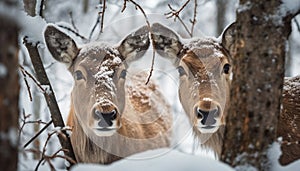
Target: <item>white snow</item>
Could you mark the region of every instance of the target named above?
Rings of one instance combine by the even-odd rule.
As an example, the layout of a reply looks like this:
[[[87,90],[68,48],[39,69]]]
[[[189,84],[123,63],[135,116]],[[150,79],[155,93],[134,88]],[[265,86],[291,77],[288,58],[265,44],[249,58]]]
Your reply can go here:
[[[160,149],[149,151],[134,155],[128,158],[114,163],[110,165],[81,164],[78,165],[72,168],[71,171],[80,171],[84,170],[95,171],[122,171],[126,170],[135,171],[167,171],[165,170],[174,171],[197,171],[201,170],[218,171],[235,171],[227,165],[212,159],[207,158],[183,153],[175,150],[165,148],[167,149]]]
[[[7,70],[6,66],[4,64],[0,63],[0,78],[4,78],[7,74],[8,71]]]
[[[300,160],[295,161],[292,163],[286,166],[281,166],[278,160],[281,154],[280,145],[278,142],[274,142],[270,148],[268,152],[268,156],[271,162],[272,166],[271,170],[274,171],[294,171],[299,170],[300,166]],[[277,140],[280,142],[281,137]]]
[[[298,0],[282,0],[283,6],[286,10],[289,14],[290,13],[294,14],[298,11],[300,10],[300,1]]]
[[[38,43],[36,42],[43,43],[43,34],[41,34],[43,31],[46,25],[46,21],[42,18],[39,16],[32,17],[28,15],[22,10],[17,9],[20,7],[14,8],[10,7],[6,5],[2,2],[0,2],[0,14],[1,14],[8,17],[9,18],[11,18],[17,22],[17,23],[21,29],[21,37],[28,36],[28,42],[33,43]]]
[[[92,164],[87,165],[81,164],[73,168],[73,170],[146,170],[234,170],[221,162],[210,159],[213,154],[208,154],[204,153],[192,136],[189,122],[182,107],[178,101],[178,94],[176,94],[178,87],[177,73],[176,69],[168,68],[167,62],[155,61],[155,66],[159,66],[161,70],[154,70],[153,78],[157,79],[160,88],[172,106],[172,111],[174,114],[174,137],[172,146],[177,150],[163,149],[150,151],[132,156],[124,160],[119,161],[107,166]],[[128,3],[127,8],[124,13],[119,13],[123,3],[118,1],[108,2],[104,23],[104,32],[98,36],[99,30],[98,25],[92,37],[92,41],[97,37],[102,41],[108,41],[107,47],[120,41],[131,31],[145,24],[144,18],[139,11],[135,9],[133,5]],[[98,5],[98,1],[89,1],[89,10],[86,14],[82,12],[82,0],[52,0],[47,2],[47,9],[44,10],[47,22],[70,22],[68,12],[72,11],[75,24],[82,35],[88,37],[98,15],[98,9],[94,8]],[[17,21],[21,26],[20,44],[22,44],[22,36],[27,35],[30,42],[43,42],[43,31],[46,24],[45,20],[39,17],[29,17],[22,9],[22,4],[15,8],[10,8],[0,1],[0,13]],[[55,64],[47,69],[48,75],[57,98],[65,120],[69,111],[70,101],[70,93],[73,82],[72,78],[68,71],[60,64]],[[197,23],[195,27],[195,36],[203,37],[202,32],[210,36],[216,36],[216,15],[217,9],[214,1],[208,1],[204,0],[198,3],[198,10]],[[163,4],[163,1],[155,0],[143,3],[143,7],[149,14],[148,16],[151,23],[158,22],[167,25],[183,37],[189,37],[179,22],[173,22],[173,19],[167,20],[162,13],[169,11],[167,4],[156,7],[157,4]],[[291,75],[294,76],[300,73],[299,47],[300,35],[293,21],[293,30],[291,38],[294,40],[291,47],[292,54]],[[280,166],[277,161],[280,151],[278,143],[272,154],[274,161],[274,171],[284,170],[299,170],[300,165],[300,161],[297,161],[284,167]],[[228,2],[229,10],[226,14],[226,24],[233,22],[235,18],[235,7],[240,12],[247,10],[252,6],[249,1],[243,6],[234,6],[234,0]],[[20,97],[21,108],[24,108],[26,113],[32,113],[33,103],[29,102],[27,91],[23,80],[21,80],[22,86]],[[280,13],[276,14],[278,18],[286,12],[293,12],[300,7],[299,0],[283,0],[283,4]],[[33,170],[38,162],[31,157],[33,156],[27,154],[28,158],[21,156],[19,170]],[[190,22],[188,22],[192,15],[193,1],[188,5],[188,10],[183,11],[181,17],[190,28]],[[43,55],[45,66],[47,66],[53,62],[51,55],[40,46],[40,51]],[[40,108],[42,120],[49,120],[49,113],[45,103],[41,102]],[[21,139],[25,141],[33,136],[34,132],[31,126],[25,128],[24,134]],[[80,53],[85,53],[92,48],[96,50],[100,42],[82,46]],[[47,148],[50,152],[60,147],[57,139],[54,139]],[[71,36],[79,44],[83,43],[82,40],[64,29],[60,29]],[[138,158],[149,156],[153,156],[154,153],[167,153],[164,155],[160,155],[151,158],[136,160]],[[172,0],[172,5],[176,10],[183,4]],[[29,58],[25,49],[23,48],[24,53],[20,52],[20,56],[24,55],[25,64]],[[106,78],[111,74],[111,71],[105,70],[106,72],[98,73],[102,76]],[[55,169],[64,170],[61,163],[54,162]],[[7,69],[0,66],[0,76],[7,74]],[[16,143],[15,137],[2,134],[0,135],[9,139]],[[41,165],[40,170],[50,170],[48,164]],[[44,135],[40,136],[40,142],[43,143],[47,137],[47,133]],[[141,69],[149,71],[148,63],[150,63],[148,58],[144,64],[148,66]],[[121,63],[121,58],[114,58],[113,63]],[[36,13],[38,13],[41,0],[37,0],[38,4]],[[115,49],[112,55],[119,54]],[[48,132],[54,130],[51,127]],[[182,152],[187,152],[192,154],[186,154]]]
[[[50,85],[41,85],[41,86],[46,94],[48,94],[48,95],[52,93],[51,88],[50,90]]]

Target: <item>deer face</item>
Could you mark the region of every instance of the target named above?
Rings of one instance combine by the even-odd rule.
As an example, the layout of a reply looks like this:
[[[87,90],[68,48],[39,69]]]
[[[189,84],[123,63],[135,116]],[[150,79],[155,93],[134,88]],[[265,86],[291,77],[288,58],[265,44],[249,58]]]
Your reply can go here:
[[[120,118],[125,106],[125,91],[124,87],[126,76],[126,67],[125,61],[135,60],[138,57],[144,54],[149,45],[148,32],[147,28],[143,27],[124,39],[118,46],[114,47],[101,43],[88,44],[79,49],[71,38],[54,27],[52,26],[48,26],[45,31],[45,38],[47,46],[50,52],[55,59],[66,64],[74,78],[74,86],[71,94],[72,98],[72,104],[74,108],[76,116],[82,127],[98,136],[112,136],[121,126]]]
[[[229,98],[229,91],[230,81],[229,76],[231,72],[229,61],[229,56],[227,52],[223,47],[221,43],[215,40],[206,38],[201,38],[190,40],[185,43],[181,42],[178,35],[169,29],[159,24],[154,24],[152,27],[155,44],[156,49],[161,56],[173,59],[174,63],[178,70],[180,78],[179,93],[180,100],[186,113],[187,114],[192,125],[198,133],[213,133],[217,131],[219,127],[225,124],[226,110],[228,106]]]

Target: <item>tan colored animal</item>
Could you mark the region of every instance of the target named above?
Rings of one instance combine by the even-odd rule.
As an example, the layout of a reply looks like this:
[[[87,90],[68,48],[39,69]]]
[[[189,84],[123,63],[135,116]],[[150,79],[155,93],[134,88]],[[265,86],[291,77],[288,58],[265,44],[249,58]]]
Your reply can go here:
[[[168,147],[170,142],[170,130],[172,123],[172,117],[169,106],[166,102],[154,83],[145,84],[147,75],[142,74],[138,74],[131,76],[126,74],[126,69],[130,63],[132,61],[143,55],[149,46],[149,37],[147,27],[143,27],[126,37],[119,45],[114,47],[103,43],[98,43],[88,44],[79,49],[75,43],[71,38],[53,26],[48,26],[45,31],[45,40],[48,48],[54,58],[58,61],[66,64],[74,79],[74,86],[71,95],[71,107],[67,123],[72,129],[71,142],[78,162],[109,164],[117,160],[135,153],[155,148]]]
[[[199,139],[202,145],[211,149],[216,153],[217,157],[220,157],[223,141],[224,127],[227,109],[229,104],[229,98],[230,78],[231,71],[230,67],[231,59],[229,52],[231,51],[233,29],[232,25],[227,28],[222,35],[220,40],[209,38],[199,38],[188,40],[183,40],[174,32],[170,29],[157,23],[152,25],[153,35],[158,53],[174,61],[174,65],[178,68],[180,79],[179,94],[181,103],[193,126],[195,137]],[[299,76],[285,80],[283,94],[282,108],[278,124],[278,137],[284,138],[281,147],[283,153],[280,159],[281,164],[287,164],[300,158],[300,105],[300,81]]]
[[[180,101],[193,127],[195,137],[199,139],[202,146],[212,149],[219,155],[221,154],[222,143],[226,113],[228,106],[229,98],[230,76],[231,72],[228,52],[223,47],[221,42],[211,38],[200,38],[189,40],[185,40],[185,44],[175,32],[160,24],[156,23],[152,27],[155,44],[157,52],[164,57],[167,57],[173,60],[174,64],[177,68],[180,76],[180,80],[179,93]]]

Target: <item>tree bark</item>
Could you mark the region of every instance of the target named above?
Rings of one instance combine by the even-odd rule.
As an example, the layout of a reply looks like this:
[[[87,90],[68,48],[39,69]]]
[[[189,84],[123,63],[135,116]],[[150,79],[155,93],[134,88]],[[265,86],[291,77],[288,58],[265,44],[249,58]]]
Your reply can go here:
[[[55,127],[57,127],[64,128],[65,126],[62,116],[57,103],[56,98],[49,80],[46,73],[43,65],[38,51],[37,44],[35,44],[28,42],[25,37],[24,39],[24,43],[29,53],[34,69],[36,73],[37,79],[41,85],[46,87],[45,92],[43,93],[45,98],[51,114],[51,118]],[[72,166],[76,161],[72,145],[70,139],[70,137],[65,130],[61,130],[62,134],[58,134],[58,138],[63,149],[67,150],[68,151],[64,151],[65,156],[73,161],[74,162],[69,164]]]
[[[234,45],[235,52],[233,55],[233,71],[234,75],[231,87],[231,98],[230,107],[228,113],[223,150],[221,160],[229,164],[239,170],[243,170],[247,167],[251,167],[259,170],[270,170],[270,164],[267,157],[267,152],[269,147],[277,138],[276,134],[278,118],[279,116],[284,74],[284,69],[286,42],[291,31],[291,20],[292,16],[280,17],[277,12],[281,4],[281,0],[260,1],[262,0],[240,0],[240,5],[237,12],[236,28],[237,32],[234,39],[235,41]]]
[[[18,125],[19,108],[18,104],[19,98],[19,88],[18,65],[18,28],[16,24],[11,20],[0,15],[1,26],[0,24],[0,88],[0,127],[0,162],[1,170],[10,171],[17,170],[18,156]]]
[[[227,2],[228,4],[227,0],[216,0],[217,10],[217,21],[216,25],[217,27],[216,31],[217,29],[217,34],[215,35],[221,35],[222,31],[223,32],[225,25],[225,20],[226,12]]]

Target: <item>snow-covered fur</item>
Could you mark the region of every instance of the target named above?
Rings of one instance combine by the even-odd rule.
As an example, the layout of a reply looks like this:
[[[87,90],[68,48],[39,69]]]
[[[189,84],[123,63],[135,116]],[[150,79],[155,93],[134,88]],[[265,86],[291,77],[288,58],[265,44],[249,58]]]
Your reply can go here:
[[[114,47],[103,43],[92,43],[79,48],[71,38],[53,26],[48,26],[45,31],[45,41],[50,52],[55,59],[67,65],[70,72],[74,78],[74,86],[71,95],[71,107],[67,123],[72,129],[71,142],[78,162],[108,164],[127,156],[139,152],[157,148],[168,147],[170,143],[172,120],[172,116],[170,108],[155,84],[151,80],[146,86],[147,74],[143,73],[136,73],[129,75],[126,70],[130,62],[143,55],[149,46],[149,42],[148,27],[143,27],[128,36],[118,45]]]
[[[229,54],[223,47],[222,42],[216,39],[204,37],[184,40],[172,30],[160,24],[156,23],[152,27],[154,40],[156,49],[159,54],[172,60],[177,68],[180,76],[179,93],[180,101],[190,122],[193,127],[193,132],[200,145],[213,150],[218,158],[221,154],[221,150],[223,141],[224,127],[229,100],[229,92],[231,71],[229,61]]]

